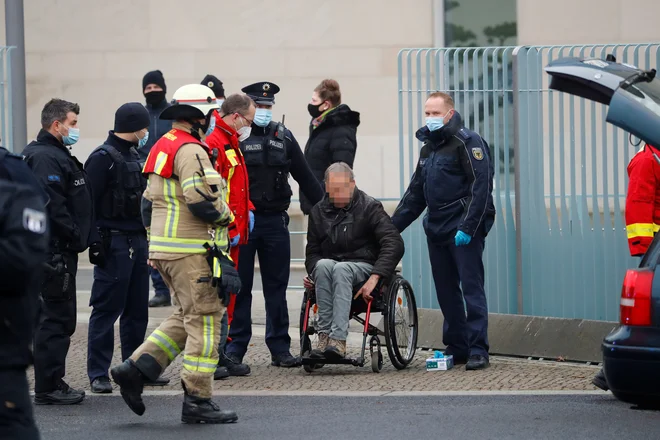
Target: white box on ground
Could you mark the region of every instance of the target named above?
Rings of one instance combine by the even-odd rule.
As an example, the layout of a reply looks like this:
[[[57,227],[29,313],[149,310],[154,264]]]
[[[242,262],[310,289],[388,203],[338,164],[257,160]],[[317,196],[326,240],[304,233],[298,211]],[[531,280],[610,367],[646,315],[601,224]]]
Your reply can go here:
[[[451,369],[453,366],[453,355],[447,355],[440,358],[428,358],[426,361],[426,371],[445,371]]]

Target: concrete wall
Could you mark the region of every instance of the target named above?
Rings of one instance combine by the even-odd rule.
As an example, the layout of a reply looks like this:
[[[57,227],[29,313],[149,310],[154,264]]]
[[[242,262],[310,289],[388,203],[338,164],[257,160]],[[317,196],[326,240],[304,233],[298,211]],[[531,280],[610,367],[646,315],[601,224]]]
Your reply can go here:
[[[112,2],[81,0],[31,0],[25,2],[25,15],[28,123],[28,138],[33,138],[39,130],[39,115],[44,103],[56,96],[81,104],[80,126],[82,139],[72,150],[83,161],[111,130],[115,109],[127,101],[142,101],[141,78],[148,70],[159,69],[164,73],[168,88],[168,99],[180,85],[199,82],[209,72],[223,80],[226,92],[231,93],[250,83],[266,80],[275,82],[283,89],[277,96],[273,117],[278,120],[286,113],[286,123],[304,148],[309,120],[306,108],[314,88],[323,78],[330,77],[340,81],[344,103],[361,113],[362,122],[358,130],[359,144],[355,168],[361,186],[376,197],[398,197],[397,54],[400,47],[432,46],[431,0],[418,0],[414,2],[366,0],[359,1],[341,0],[314,2],[305,0],[218,2],[215,9],[211,3],[194,0],[183,3],[177,0],[119,0]]]
[[[660,3],[656,0],[530,0],[517,0],[518,44],[533,45],[587,44],[602,43],[634,43],[658,41],[657,18],[660,13]]]

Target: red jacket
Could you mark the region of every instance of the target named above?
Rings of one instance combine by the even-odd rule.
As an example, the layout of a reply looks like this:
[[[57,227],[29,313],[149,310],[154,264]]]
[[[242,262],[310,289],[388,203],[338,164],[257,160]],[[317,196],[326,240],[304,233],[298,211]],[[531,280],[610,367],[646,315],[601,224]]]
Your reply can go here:
[[[143,169],[144,174],[156,173],[164,178],[170,178],[172,174],[175,157],[180,147],[185,144],[192,143],[198,144],[207,149],[206,145],[192,136],[191,134],[179,129],[173,128],[159,139],[153,146],[149,153]]]
[[[248,211],[255,209],[249,198],[249,184],[247,170],[243,156],[239,147],[238,135],[234,129],[225,123],[218,113],[214,111],[216,119],[216,128],[205,140],[211,151],[219,150],[216,169],[227,182],[228,188],[227,192],[228,196],[227,203],[234,213],[235,219],[234,223],[229,226],[229,235],[231,240],[240,233],[239,244],[246,244],[248,239],[249,216]]]
[[[646,252],[652,241],[655,233],[660,229],[660,165],[653,155],[657,155],[660,159],[660,151],[647,144],[631,160],[628,166],[629,184],[626,201],[625,216],[628,241],[631,256],[641,256]]]

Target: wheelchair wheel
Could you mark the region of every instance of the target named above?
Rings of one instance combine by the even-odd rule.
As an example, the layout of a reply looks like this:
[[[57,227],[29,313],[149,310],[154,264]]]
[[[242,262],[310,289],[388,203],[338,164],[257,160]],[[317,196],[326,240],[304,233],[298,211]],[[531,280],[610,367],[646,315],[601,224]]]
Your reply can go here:
[[[394,367],[400,370],[405,368],[412,360],[415,354],[418,335],[418,320],[415,297],[411,286],[405,279],[397,275],[389,287],[387,292],[386,317],[384,326],[386,343],[389,357]]]
[[[307,302],[311,295],[309,291],[305,290],[303,297],[301,308],[301,312],[299,325],[300,343],[300,357],[309,357],[311,351],[317,340],[316,324],[318,319],[317,306],[313,300],[309,311],[307,332],[303,331],[304,327]],[[322,364],[317,364],[315,365],[303,365],[303,370],[309,373],[324,366]]]

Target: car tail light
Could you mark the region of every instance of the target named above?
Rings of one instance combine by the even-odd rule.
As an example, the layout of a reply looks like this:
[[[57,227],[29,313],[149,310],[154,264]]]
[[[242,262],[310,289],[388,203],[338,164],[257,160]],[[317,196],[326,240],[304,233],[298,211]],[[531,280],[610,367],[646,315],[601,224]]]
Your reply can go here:
[[[620,306],[620,324],[631,326],[647,326],[651,325],[652,296],[652,283],[654,274],[653,271],[646,269],[632,269],[627,271],[626,275],[623,282]]]

